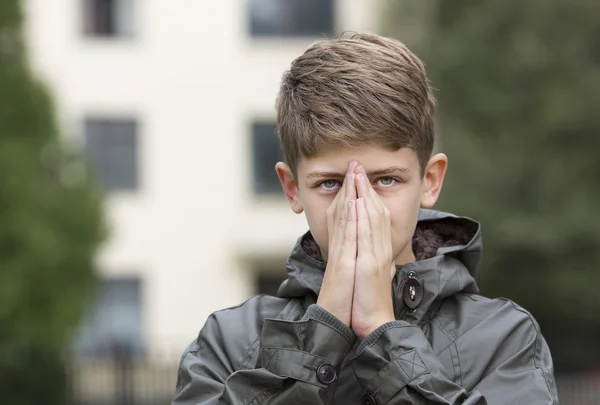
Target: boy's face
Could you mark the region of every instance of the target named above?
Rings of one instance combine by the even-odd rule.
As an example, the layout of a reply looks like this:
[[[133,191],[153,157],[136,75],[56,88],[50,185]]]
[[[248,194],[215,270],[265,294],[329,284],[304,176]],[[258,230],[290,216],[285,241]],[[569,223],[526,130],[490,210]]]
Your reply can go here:
[[[305,212],[310,231],[321,250],[323,258],[327,259],[329,236],[327,225],[327,210],[341,186],[350,163],[356,161],[365,168],[369,179],[380,198],[390,211],[392,234],[392,247],[396,264],[404,264],[415,260],[412,250],[412,237],[417,223],[419,207],[431,208],[435,203],[441,189],[448,159],[442,154],[433,156],[425,168],[423,178],[416,153],[408,148],[393,151],[374,145],[365,145],[358,148],[347,148],[331,147],[324,150],[316,156],[309,158],[302,158],[298,164],[296,180],[288,166],[281,162],[276,167],[285,194],[295,213]]]

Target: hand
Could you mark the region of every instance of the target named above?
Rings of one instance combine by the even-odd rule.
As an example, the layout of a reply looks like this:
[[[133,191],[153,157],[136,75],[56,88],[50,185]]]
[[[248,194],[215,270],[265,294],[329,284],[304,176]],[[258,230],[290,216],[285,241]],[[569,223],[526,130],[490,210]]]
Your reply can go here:
[[[357,235],[356,200],[357,196],[355,182],[355,174],[356,162],[350,162],[344,182],[327,212],[327,224],[329,239],[327,265],[317,304],[326,310],[348,326],[351,326],[352,300],[354,289],[356,260],[357,254]]]
[[[357,166],[356,171],[356,185],[358,197],[356,205],[357,211],[357,257],[351,319],[353,329],[359,338],[363,339],[383,324],[395,320],[391,287],[393,275],[395,271],[392,254],[391,229],[390,213],[371,185],[362,166]]]

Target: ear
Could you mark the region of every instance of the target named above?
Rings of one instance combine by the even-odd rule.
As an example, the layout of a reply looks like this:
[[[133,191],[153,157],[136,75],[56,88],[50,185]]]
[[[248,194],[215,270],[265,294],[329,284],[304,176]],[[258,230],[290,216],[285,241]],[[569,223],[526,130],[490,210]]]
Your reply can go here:
[[[303,207],[298,195],[298,189],[296,181],[290,168],[288,165],[282,162],[278,162],[275,167],[278,176],[282,186],[283,191],[294,212],[299,214],[303,212]]]
[[[424,171],[422,195],[421,200],[421,206],[424,208],[432,208],[436,202],[440,194],[442,187],[448,163],[448,160],[445,154],[440,153],[431,157]]]

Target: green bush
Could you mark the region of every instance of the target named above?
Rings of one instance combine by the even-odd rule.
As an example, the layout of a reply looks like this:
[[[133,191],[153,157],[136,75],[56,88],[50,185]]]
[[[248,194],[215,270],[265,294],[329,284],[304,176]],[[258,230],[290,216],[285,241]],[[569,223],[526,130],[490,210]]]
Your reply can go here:
[[[579,0],[570,1],[554,0],[504,1],[433,0],[427,2],[393,1],[385,11],[387,32],[408,42],[425,61],[439,104],[439,132],[442,150],[450,156],[449,172],[439,207],[482,220],[484,235],[484,265],[478,278],[484,294],[495,296],[508,296],[531,311],[539,321],[552,349],[557,371],[585,370],[600,366],[600,295],[596,292],[600,282],[600,190],[598,186],[600,139],[600,31],[598,2]]]
[[[64,354],[94,283],[94,257],[104,237],[102,198],[84,170],[85,165],[77,154],[69,152],[60,141],[51,97],[42,83],[34,78],[29,68],[22,41],[22,12],[18,0],[5,0],[0,3],[0,389],[3,403],[17,404],[64,403],[65,387],[63,368]]]

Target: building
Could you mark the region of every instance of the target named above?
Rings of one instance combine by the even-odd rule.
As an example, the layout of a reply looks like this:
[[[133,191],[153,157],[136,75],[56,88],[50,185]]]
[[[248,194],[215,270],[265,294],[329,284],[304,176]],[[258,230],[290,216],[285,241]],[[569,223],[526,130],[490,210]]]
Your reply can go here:
[[[98,259],[101,285],[98,301],[85,322],[77,349],[86,353],[108,350],[113,343],[128,344],[145,353],[167,353],[175,358],[197,334],[210,312],[240,303],[258,291],[271,291],[285,276],[285,260],[298,236],[307,230],[303,216],[293,215],[282,194],[273,168],[280,155],[274,130],[274,102],[282,72],[307,45],[329,33],[345,30],[376,31],[377,11],[373,0],[232,0],[210,1],[186,0],[27,0],[27,32],[33,66],[54,92],[65,137],[85,150],[106,190],[111,237]]]

